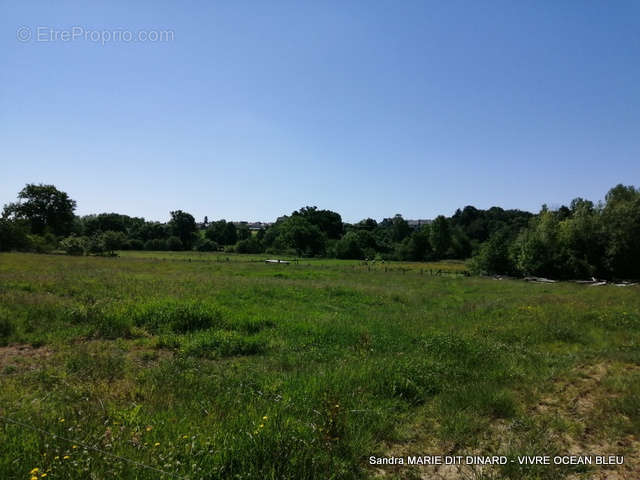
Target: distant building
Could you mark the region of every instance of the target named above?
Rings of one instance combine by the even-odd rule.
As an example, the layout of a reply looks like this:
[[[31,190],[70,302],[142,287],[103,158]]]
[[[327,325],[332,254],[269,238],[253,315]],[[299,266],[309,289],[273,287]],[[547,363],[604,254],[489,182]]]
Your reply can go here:
[[[424,225],[428,225],[432,223],[432,220],[428,219],[419,219],[417,220],[406,220],[409,226],[413,228],[414,229],[418,229]]]

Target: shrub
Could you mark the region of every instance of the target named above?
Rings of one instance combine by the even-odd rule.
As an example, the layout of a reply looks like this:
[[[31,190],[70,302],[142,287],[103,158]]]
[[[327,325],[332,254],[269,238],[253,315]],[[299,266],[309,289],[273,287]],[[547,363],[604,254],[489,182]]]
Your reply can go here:
[[[211,240],[207,239],[205,239],[197,246],[197,250],[200,251],[206,252],[211,251],[217,251],[218,249],[218,244],[215,242]]]
[[[167,243],[167,248],[172,251],[179,251],[184,250],[184,246],[182,241],[181,241],[179,237],[175,236],[172,236],[168,238]]]
[[[255,237],[249,237],[249,238],[239,241],[236,246],[234,250],[238,253],[262,253],[263,249],[261,242]]]
[[[84,255],[87,249],[87,237],[79,237],[72,235],[60,241],[60,246],[67,254],[72,255]]]
[[[145,247],[144,243],[141,240],[137,239],[131,239],[129,242],[129,250],[143,250]]]

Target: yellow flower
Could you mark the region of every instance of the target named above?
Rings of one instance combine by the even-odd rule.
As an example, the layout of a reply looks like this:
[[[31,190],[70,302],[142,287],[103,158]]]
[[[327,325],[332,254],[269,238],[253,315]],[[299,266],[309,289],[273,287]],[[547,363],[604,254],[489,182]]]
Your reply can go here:
[[[59,460],[60,457],[56,455],[54,458],[54,460]]]
[[[157,441],[154,445],[154,447],[156,447],[160,445],[159,441],[158,443]]]
[[[188,439],[188,435],[183,435],[182,439],[183,438],[184,439]]]
[[[39,479],[35,476],[32,476],[30,480],[37,480]]]
[[[268,415],[267,417],[266,415],[262,417],[264,419],[262,420],[267,420],[268,419]]]
[[[40,470],[38,469],[40,468],[36,467],[32,469],[29,473],[33,475],[37,473]]]
[[[41,478],[43,478],[47,476],[47,473],[42,473],[41,476]]]
[[[69,459],[70,458],[69,455],[65,455],[63,458],[63,460]]]
[[[66,420],[64,418],[60,418],[59,421],[61,423],[62,423]]]
[[[152,430],[152,426],[147,426],[146,429],[147,433],[148,432]]]
[[[73,449],[77,449],[78,448],[77,445],[73,445],[72,448]]]
[[[260,424],[259,427],[262,428],[264,427],[264,424]]]

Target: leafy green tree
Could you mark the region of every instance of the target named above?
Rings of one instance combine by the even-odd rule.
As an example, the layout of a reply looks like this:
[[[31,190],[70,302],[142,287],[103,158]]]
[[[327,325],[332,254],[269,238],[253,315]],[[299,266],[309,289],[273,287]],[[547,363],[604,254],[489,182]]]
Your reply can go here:
[[[293,217],[300,216],[307,220],[311,224],[315,226],[330,239],[339,239],[343,232],[343,224],[340,214],[329,210],[320,210],[315,206],[311,207],[307,206],[298,211],[294,211],[291,216]]]
[[[69,198],[68,194],[59,190],[54,185],[34,184],[27,184],[18,194],[19,201],[6,206],[4,216],[11,216],[17,219],[23,219],[28,222],[32,233],[41,234],[48,232],[61,236],[68,235],[73,227],[74,213],[76,206],[76,202]]]
[[[515,273],[515,269],[510,252],[510,246],[512,242],[508,228],[503,228],[492,235],[489,240],[482,245],[477,255],[472,259],[471,266],[471,270],[480,274],[511,274]]]
[[[311,224],[303,215],[293,215],[289,217],[282,217],[272,226],[266,231],[263,243],[270,250],[281,252],[288,250],[293,250],[299,255],[317,255],[321,254],[325,251],[327,239],[325,234],[315,225]]]
[[[210,223],[209,227],[205,233],[205,237],[221,245],[234,245],[238,239],[237,230],[234,224],[223,219],[218,221]]]
[[[448,221],[444,216],[440,215],[434,220],[430,226],[430,243],[433,249],[435,258],[440,259],[445,258],[449,252],[452,240],[451,233]]]
[[[195,241],[197,228],[194,217],[190,214],[177,209],[176,211],[170,212],[171,218],[168,225],[173,236],[175,236],[179,238],[182,247],[181,249],[191,250]],[[174,240],[170,248],[172,251],[177,244]]]
[[[344,259],[365,259],[365,254],[360,244],[358,236],[356,232],[349,232],[335,243],[335,253],[337,258]]]
[[[0,251],[23,250],[28,244],[28,228],[24,222],[17,221],[6,218],[0,218]]]
[[[104,246],[104,250],[112,254],[117,250],[122,249],[127,239],[124,233],[119,231],[107,231],[102,235],[102,239]]]
[[[605,198],[606,202],[602,214],[603,225],[607,235],[606,258],[607,267],[612,276],[620,278],[640,278],[640,190],[630,186],[617,185],[608,192]]]
[[[411,234],[411,228],[406,220],[400,214],[396,214],[392,220],[392,237],[394,242],[401,242]]]

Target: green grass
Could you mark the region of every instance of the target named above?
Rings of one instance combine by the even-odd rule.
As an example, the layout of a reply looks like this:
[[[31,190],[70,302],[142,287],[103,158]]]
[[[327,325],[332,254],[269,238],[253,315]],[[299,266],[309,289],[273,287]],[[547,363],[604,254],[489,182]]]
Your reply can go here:
[[[566,438],[612,443],[620,436],[639,437],[638,388],[640,365],[640,289],[559,284],[542,284],[464,277],[464,263],[393,263],[369,265],[355,261],[307,259],[288,265],[264,265],[265,255],[233,255],[218,253],[122,252],[119,258],[18,254],[0,254],[0,345],[8,345],[0,356],[0,415],[39,430],[0,420],[0,479],[28,479],[34,467],[51,479],[84,478],[164,478],[158,470],[188,478],[260,479],[365,478],[377,475],[367,464],[368,455],[482,452],[533,454],[566,452]],[[592,365],[608,365],[612,373],[594,387],[593,409],[571,413],[562,402],[549,413],[536,407],[547,396],[562,396],[558,381],[580,386],[580,372]],[[498,478],[562,478],[571,473],[590,475],[570,467],[506,467],[497,471]],[[389,470],[389,474],[408,479],[411,470]]]

